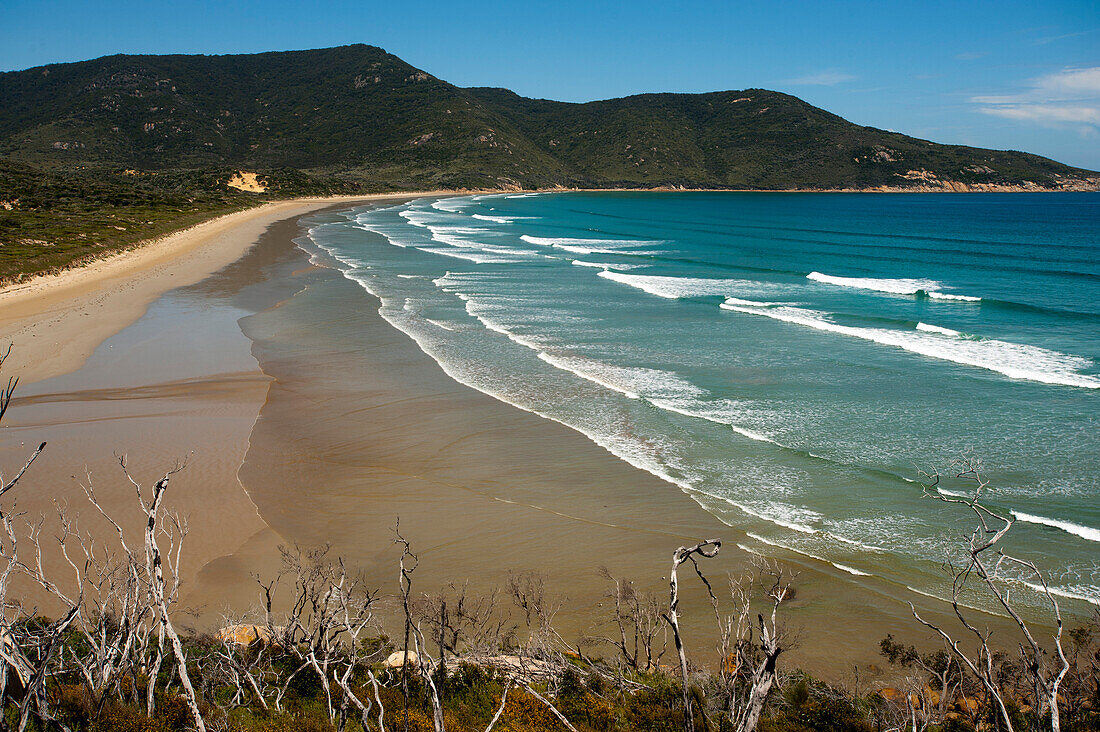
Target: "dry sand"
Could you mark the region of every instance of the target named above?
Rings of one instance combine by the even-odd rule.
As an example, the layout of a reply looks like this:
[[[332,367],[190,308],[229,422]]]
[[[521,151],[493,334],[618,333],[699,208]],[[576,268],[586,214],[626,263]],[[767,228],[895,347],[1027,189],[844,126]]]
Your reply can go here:
[[[0,344],[15,344],[7,369],[20,375],[21,383],[28,384],[77,369],[100,343],[140,318],[151,302],[168,290],[192,284],[241,258],[270,224],[333,205],[361,201],[408,198],[411,194],[389,194],[372,196],[299,199],[267,203],[251,209],[222,216],[85,266],[0,289]]]

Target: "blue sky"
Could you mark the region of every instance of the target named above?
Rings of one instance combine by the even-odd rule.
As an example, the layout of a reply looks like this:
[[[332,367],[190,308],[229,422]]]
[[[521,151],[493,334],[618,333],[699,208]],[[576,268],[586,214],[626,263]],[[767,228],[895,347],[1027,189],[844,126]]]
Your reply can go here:
[[[1030,151],[1087,168],[1100,169],[1100,1],[1004,0],[993,2],[788,1],[728,2],[611,2],[563,0],[558,2],[418,2],[245,0],[165,3],[73,0],[1,0],[0,71],[119,53],[238,53],[331,46],[359,42],[378,45],[441,78],[462,86],[503,86],[527,96],[580,101],[656,91],[694,92],[760,87],[785,91],[856,122],[943,142]]]

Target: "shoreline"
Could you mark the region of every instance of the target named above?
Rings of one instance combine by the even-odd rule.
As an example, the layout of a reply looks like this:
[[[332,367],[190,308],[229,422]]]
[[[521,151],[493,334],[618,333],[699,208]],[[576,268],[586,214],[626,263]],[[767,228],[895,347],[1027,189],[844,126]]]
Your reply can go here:
[[[336,205],[437,195],[448,196],[518,193],[613,193],[618,192],[800,194],[823,193],[1065,193],[1094,192],[1100,189],[1051,189],[985,185],[972,188],[960,183],[961,187],[882,187],[858,189],[749,189],[662,187],[648,188],[550,188],[527,191],[495,190],[450,190],[380,193],[347,196],[309,197],[265,202],[248,209],[224,214],[88,262],[0,287],[0,342],[23,338],[54,338],[53,346],[65,345],[48,360],[27,354],[24,346],[13,352],[13,364],[22,364],[25,384],[77,369],[95,346],[139,318],[150,302],[168,290],[194,282],[239,258],[252,245],[244,240],[259,236],[265,227],[285,217],[292,217]],[[91,328],[75,333],[63,325],[82,299],[113,282],[133,291],[129,302],[122,308],[111,307],[118,299],[109,296],[96,299],[95,306],[106,310],[113,325],[104,324],[101,312]],[[166,275],[162,270],[170,263],[176,270]],[[191,266],[181,268],[179,259],[186,258]],[[250,226],[242,237],[239,226]],[[224,244],[224,249],[216,250],[214,244]],[[32,349],[40,346],[32,341]]]
[[[335,270],[314,266],[295,244],[301,217],[328,207],[431,195],[426,193],[289,203],[262,223],[249,219],[223,233],[235,245],[218,253],[231,261],[213,270],[215,257],[173,274],[170,258],[148,289],[118,287],[116,297],[149,297],[128,323],[118,321],[135,310],[119,306],[111,346],[134,341],[141,356],[91,364],[86,357],[71,369],[72,392],[17,398],[18,428],[31,438],[50,420],[23,414],[35,401],[69,406],[97,398],[87,380],[105,372],[128,386],[136,373],[152,378],[146,359],[159,359],[158,343],[147,344],[131,325],[168,322],[182,328],[210,318],[194,307],[175,320],[149,306],[172,308],[170,293],[181,289],[201,304],[233,293],[252,292],[239,327],[232,310],[223,319],[223,336],[250,341],[251,377],[214,360],[197,366],[186,381],[159,381],[157,399],[172,399],[176,407],[120,415],[113,401],[92,422],[104,426],[123,417],[148,422],[132,443],[150,449],[145,472],[159,470],[175,445],[206,438],[210,453],[197,445],[196,456],[221,455],[215,470],[196,459],[173,492],[174,507],[212,530],[187,552],[188,604],[205,605],[208,626],[230,598],[236,606],[256,598],[250,573],[277,568],[279,543],[332,543],[369,567],[371,579],[388,583],[396,565],[388,540],[396,514],[428,559],[417,583],[426,590],[472,577],[481,589],[504,584],[503,563],[485,555],[485,546],[503,549],[518,571],[531,568],[551,574],[548,590],[573,592],[562,622],[579,630],[597,616],[604,589],[596,569],[602,564],[662,596],[662,573],[675,546],[703,535],[722,535],[729,541],[711,577],[743,571],[749,558],[735,547],[739,529],[723,524],[675,487],[621,461],[572,429],[525,412],[455,382],[407,336],[383,320],[374,298]],[[808,563],[783,561],[803,570],[808,587],[798,603],[814,616],[845,613],[845,625],[796,655],[807,666],[826,669],[839,646],[846,661],[869,662],[886,631],[915,643],[922,638],[903,603],[855,583],[844,584]],[[709,653],[713,618],[700,588],[684,589],[690,615],[685,621],[697,654]],[[228,416],[196,403],[222,402],[228,392],[236,395],[233,423],[221,432],[210,428]],[[156,430],[193,414],[196,425],[176,437]],[[72,419],[68,411],[51,424],[61,433],[59,457],[69,457],[64,437]],[[76,445],[91,459],[102,451],[111,435]],[[290,323],[302,331],[273,338],[267,331]],[[309,321],[334,303],[340,306],[329,320]],[[60,464],[48,470],[61,479],[72,466]],[[120,492],[116,504],[124,507],[133,493]],[[856,608],[847,605],[855,594],[868,601]],[[346,333],[328,332],[336,324],[347,325]],[[301,487],[310,486],[309,501],[302,502]],[[231,480],[237,491],[220,491]],[[318,345],[304,339],[324,336]]]
[[[713,535],[726,540],[722,555],[705,569],[721,585],[723,574],[738,575],[751,565],[751,554],[736,545],[745,530],[724,523],[675,486],[625,462],[570,427],[529,412],[457,382],[411,338],[387,322],[378,311],[378,299],[337,270],[320,267],[296,295],[241,323],[271,387],[241,472],[242,482],[272,530],[250,537],[239,554],[222,557],[203,568],[203,590],[188,599],[209,607],[216,598],[234,595],[238,609],[256,599],[248,577],[275,554],[278,542],[303,546],[332,545],[332,553],[363,569],[370,584],[390,589],[396,558],[391,542],[396,519],[422,559],[416,582],[423,593],[468,581],[473,592],[504,588],[511,572],[534,571],[544,576],[550,594],[569,593],[559,618],[563,633],[591,634],[594,620],[605,619],[606,582],[599,574],[600,565],[660,599],[668,592],[663,576],[673,549]],[[785,557],[779,563],[801,573],[799,593],[788,621],[815,629],[837,617],[846,618],[826,635],[816,632],[795,655],[799,663],[836,679],[849,668],[829,667],[839,648],[845,661],[876,663],[879,640],[888,633],[919,645],[927,641],[898,589],[863,583],[809,559]],[[714,618],[702,587],[684,586],[685,628],[698,656],[710,657]],[[920,610],[941,619],[946,606],[914,596]]]
[[[242,257],[271,223],[336,205],[406,198],[447,193],[433,192],[306,198],[272,202],[221,216],[60,273],[42,275],[0,289],[0,343],[14,343],[8,368],[21,373],[21,383],[28,384],[76,370],[102,342],[139,319],[151,303],[167,291],[199,281]]]

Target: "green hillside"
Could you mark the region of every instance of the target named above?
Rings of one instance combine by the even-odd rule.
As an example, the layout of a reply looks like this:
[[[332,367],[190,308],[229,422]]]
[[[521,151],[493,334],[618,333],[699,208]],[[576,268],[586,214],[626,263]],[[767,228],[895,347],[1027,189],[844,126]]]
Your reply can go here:
[[[581,104],[526,99],[504,89],[461,89],[417,69],[378,48],[359,45],[331,49],[230,56],[116,56],[0,74],[0,155],[50,169],[83,165],[155,170],[195,168],[299,169],[385,188],[502,186],[661,186],[756,188],[826,188],[918,185],[910,171],[927,171],[942,180],[1010,185],[1028,182],[1050,189],[1090,173],[1029,154],[942,145],[853,124],[789,95],[757,89],[699,94],[652,94]]]
[[[525,99],[503,89],[470,89],[473,94],[502,113],[531,140],[589,180],[612,185],[672,185],[764,189],[809,188],[856,188],[916,185],[921,181],[909,171],[928,171],[940,179],[970,184],[1019,184],[1029,181],[1044,187],[1058,187],[1063,179],[1087,177],[1088,173],[1034,155],[937,144],[899,134],[856,125],[790,95],[761,89],[695,94],[651,94],[580,104]]]
[[[391,190],[580,187],[667,187],[757,189],[909,188],[927,190],[1003,187],[1058,190],[1100,187],[1100,175],[1028,154],[943,145],[853,124],[789,95],[758,89],[700,94],[651,94],[580,104],[528,99],[503,89],[454,87],[375,47],[358,45],[329,49],[226,56],[114,56],[0,74],[0,282],[72,264],[265,198]],[[239,170],[257,173],[267,189],[261,194],[233,191],[225,184]]]

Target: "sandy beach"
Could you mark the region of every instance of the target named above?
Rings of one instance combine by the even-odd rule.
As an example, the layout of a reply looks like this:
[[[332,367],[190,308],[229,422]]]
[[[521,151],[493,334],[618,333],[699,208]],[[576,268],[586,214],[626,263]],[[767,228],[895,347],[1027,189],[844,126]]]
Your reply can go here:
[[[751,555],[735,546],[740,531],[721,522],[676,488],[615,458],[577,432],[460,385],[377,313],[378,301],[334,269],[315,262],[293,242],[303,232],[299,219],[326,207],[368,202],[321,199],[271,204],[217,220],[106,262],[0,294],[0,343],[15,341],[10,372],[24,380],[6,420],[0,465],[12,465],[38,440],[50,443],[19,503],[21,510],[51,514],[56,499],[82,515],[84,529],[102,530],[88,513],[81,485],[91,480],[104,504],[131,526],[137,521],[132,490],[121,477],[116,456],[126,454],[137,478],[152,481],[179,460],[187,465],[172,481],[170,504],[190,526],[183,562],[183,599],[201,629],[215,627],[223,615],[246,610],[258,600],[254,576],[272,576],[279,568],[279,545],[329,545],[385,593],[393,591],[397,565],[392,532],[397,520],[419,554],[418,592],[467,581],[476,593],[506,584],[509,572],[537,571],[563,606],[556,619],[571,637],[601,632],[594,620],[607,614],[600,566],[663,598],[671,552],[680,544],[718,536],[727,542],[709,568],[719,587],[750,565]],[[886,632],[904,639],[922,639],[901,597],[804,563],[790,622],[805,629],[796,662],[839,679],[851,667],[836,668],[837,657],[870,664]],[[701,655],[712,650],[714,618],[698,583],[686,583],[687,628]],[[826,636],[813,631],[824,618],[837,618]]]
[[[265,203],[257,207],[223,216],[81,267],[0,289],[0,342],[17,344],[8,367],[19,372],[22,383],[28,384],[77,369],[99,344],[139,318],[152,301],[168,290],[192,284],[240,258],[271,223],[336,204],[410,197],[406,194],[391,194],[374,196],[301,199]]]

